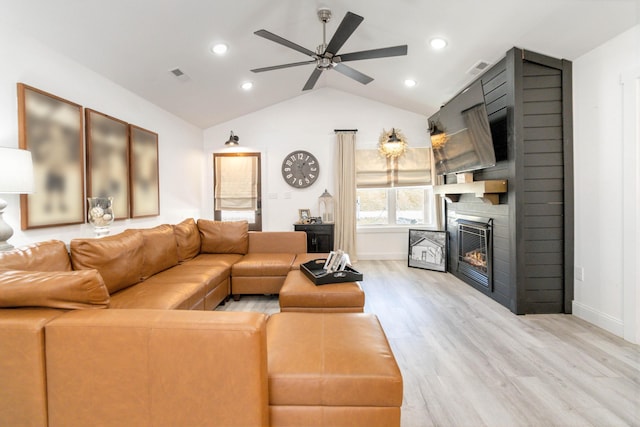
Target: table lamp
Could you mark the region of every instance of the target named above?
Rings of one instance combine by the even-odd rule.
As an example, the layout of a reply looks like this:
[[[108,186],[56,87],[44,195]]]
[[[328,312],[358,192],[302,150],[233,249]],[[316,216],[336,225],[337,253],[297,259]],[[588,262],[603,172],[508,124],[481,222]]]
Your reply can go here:
[[[29,151],[18,149],[0,147],[0,194],[26,194],[34,192],[34,179],[32,157]],[[4,209],[7,207],[7,202],[0,197],[0,251],[6,251],[14,248],[7,241],[13,234],[13,229],[4,221],[3,216]]]

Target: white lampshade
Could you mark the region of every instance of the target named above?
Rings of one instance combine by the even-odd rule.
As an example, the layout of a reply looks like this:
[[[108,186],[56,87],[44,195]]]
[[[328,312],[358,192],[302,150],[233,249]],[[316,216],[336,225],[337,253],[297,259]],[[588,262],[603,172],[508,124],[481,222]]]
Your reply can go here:
[[[4,193],[25,194],[34,192],[34,178],[32,158],[31,153],[26,150],[0,147],[0,194]]]

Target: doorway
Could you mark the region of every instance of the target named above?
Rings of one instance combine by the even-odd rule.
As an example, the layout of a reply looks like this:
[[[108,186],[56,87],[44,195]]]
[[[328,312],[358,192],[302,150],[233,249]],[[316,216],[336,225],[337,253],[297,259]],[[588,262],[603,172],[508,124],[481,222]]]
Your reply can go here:
[[[261,160],[260,153],[243,153],[213,153],[214,196],[214,219],[218,221],[229,221],[248,220],[250,231],[262,231],[261,202]]]

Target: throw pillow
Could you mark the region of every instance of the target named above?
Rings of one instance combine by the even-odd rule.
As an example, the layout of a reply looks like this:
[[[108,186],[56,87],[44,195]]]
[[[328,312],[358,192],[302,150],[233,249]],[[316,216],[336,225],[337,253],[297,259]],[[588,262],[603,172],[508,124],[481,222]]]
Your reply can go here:
[[[174,232],[177,243],[177,249],[179,262],[182,263],[195,257],[199,254],[201,245],[200,234],[198,227],[193,218],[189,218],[174,226]]]
[[[142,277],[142,266],[144,261],[143,248],[143,238],[141,232],[134,230],[127,230],[116,235],[99,238],[77,239],[70,240],[71,259],[74,270],[97,269],[102,276],[110,294],[140,282]]]
[[[245,255],[248,251],[248,221],[215,221],[200,219],[196,222],[200,232],[201,242],[201,253],[240,254]]]

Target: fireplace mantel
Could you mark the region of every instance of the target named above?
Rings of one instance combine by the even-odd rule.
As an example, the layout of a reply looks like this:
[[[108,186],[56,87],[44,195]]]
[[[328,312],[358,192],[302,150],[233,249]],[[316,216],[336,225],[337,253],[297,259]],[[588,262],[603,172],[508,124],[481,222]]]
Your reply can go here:
[[[449,200],[451,202],[457,202],[459,199],[461,194],[473,194],[477,197],[483,200],[483,202],[495,205],[499,204],[499,194],[507,192],[507,180],[487,180],[483,181],[476,181],[468,183],[438,185],[434,186],[434,192]]]

